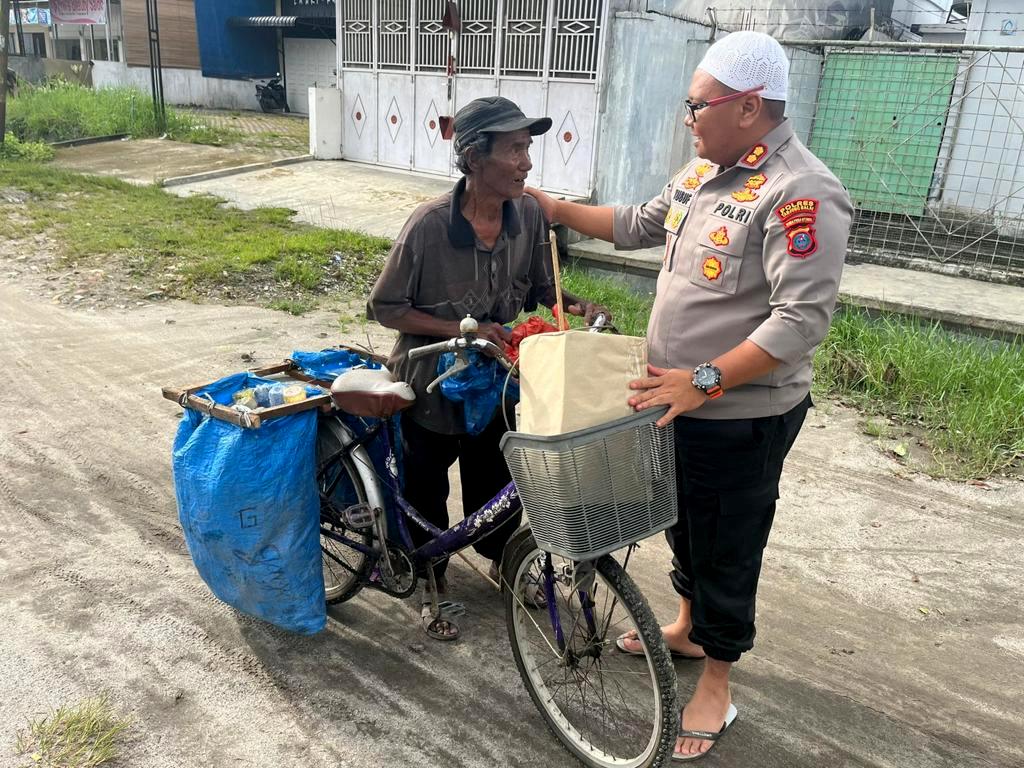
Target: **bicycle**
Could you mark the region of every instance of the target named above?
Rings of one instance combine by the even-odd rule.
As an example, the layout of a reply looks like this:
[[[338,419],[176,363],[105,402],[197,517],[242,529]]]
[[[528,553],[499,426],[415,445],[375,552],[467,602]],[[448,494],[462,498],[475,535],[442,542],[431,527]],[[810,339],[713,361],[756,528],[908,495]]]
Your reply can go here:
[[[649,605],[625,569],[636,544],[628,546],[622,565],[609,554],[581,563],[541,550],[528,526],[522,526],[506,544],[500,570],[508,634],[516,666],[534,704],[564,747],[584,764],[596,768],[646,768],[663,765],[671,758],[678,730],[677,682],[671,657]],[[461,614],[461,605],[439,601],[431,563],[454,555],[500,527],[522,508],[514,481],[505,486],[481,509],[444,531],[431,525],[402,497],[390,418],[397,409],[394,399],[364,411],[368,392],[357,392],[360,398],[336,398],[335,411],[323,416],[318,434],[318,480],[321,496],[321,547],[328,604],[349,600],[366,587],[401,599],[414,594],[421,574],[426,574],[432,607],[441,619]],[[477,323],[468,317],[460,327],[461,336],[410,351],[410,358],[455,351],[458,363],[431,383],[430,388],[469,362],[469,350],[491,353],[509,371],[512,364],[495,344],[477,337]],[[641,657],[618,652],[614,638],[634,628],[645,652]],[[361,436],[344,422],[341,412],[378,418]],[[377,441],[387,457],[385,477],[379,476],[366,448]],[[414,548],[408,525],[417,525],[432,534],[429,542]],[[538,586],[543,591],[545,607],[534,601]],[[385,488],[396,503],[386,505]]]

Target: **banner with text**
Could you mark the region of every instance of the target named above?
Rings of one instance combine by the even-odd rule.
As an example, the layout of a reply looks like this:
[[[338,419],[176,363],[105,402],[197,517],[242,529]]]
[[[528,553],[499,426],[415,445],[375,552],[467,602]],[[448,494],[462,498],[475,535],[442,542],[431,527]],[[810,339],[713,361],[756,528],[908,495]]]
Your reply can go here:
[[[62,23],[75,24],[105,24],[105,0],[50,0],[50,9],[53,21]]]

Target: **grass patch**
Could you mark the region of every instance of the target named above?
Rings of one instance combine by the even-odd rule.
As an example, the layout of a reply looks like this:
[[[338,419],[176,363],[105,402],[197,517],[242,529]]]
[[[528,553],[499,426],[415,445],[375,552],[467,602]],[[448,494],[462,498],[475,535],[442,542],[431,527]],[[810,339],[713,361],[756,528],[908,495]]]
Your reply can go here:
[[[316,305],[314,301],[297,299],[282,298],[271,301],[268,306],[269,308],[286,312],[294,316],[300,316],[314,309]]]
[[[209,196],[180,198],[157,187],[133,186],[108,177],[89,176],[25,163],[0,164],[0,187],[14,187],[28,192],[33,197],[21,210],[30,223],[10,226],[14,237],[44,232],[62,244],[62,266],[120,271],[149,290],[158,290],[167,296],[195,299],[204,296],[246,300],[262,304],[287,298],[295,309],[315,296],[335,293],[364,295],[377,277],[391,243],[387,240],[347,231],[316,228],[291,221],[292,211],[276,207],[244,211],[223,205],[222,200]]]
[[[72,706],[62,706],[43,718],[30,722],[25,730],[18,732],[16,739],[16,753],[29,757],[32,765],[48,768],[89,768],[109,762],[118,756],[118,739],[130,725],[130,720],[115,715],[107,693]]]
[[[999,472],[1020,472],[1024,455],[1024,342],[1006,343],[970,338],[947,331],[937,324],[894,316],[871,317],[864,311],[847,309],[837,313],[828,336],[819,349],[814,363],[817,390],[849,401],[868,414],[892,417],[899,422],[923,428],[946,475],[957,477],[983,477]]]
[[[23,141],[51,142],[118,134],[128,134],[137,138],[160,136],[150,96],[134,88],[122,87],[96,90],[56,79],[41,86],[20,89],[15,97],[8,100],[7,113],[7,129]],[[197,143],[222,144],[236,140],[240,133],[206,126],[196,115],[166,107],[166,133],[170,138]]]
[[[32,162],[43,162],[51,160],[54,155],[53,149],[45,143],[34,141],[22,141],[12,133],[7,133],[3,142],[0,146],[0,160],[20,160]]]

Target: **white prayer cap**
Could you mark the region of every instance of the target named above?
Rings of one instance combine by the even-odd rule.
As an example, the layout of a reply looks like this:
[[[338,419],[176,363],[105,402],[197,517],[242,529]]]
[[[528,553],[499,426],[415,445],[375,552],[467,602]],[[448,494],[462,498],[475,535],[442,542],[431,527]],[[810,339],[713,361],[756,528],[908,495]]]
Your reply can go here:
[[[737,91],[743,91],[763,85],[765,89],[759,93],[762,98],[781,101],[787,101],[789,61],[781,45],[769,35],[752,31],[737,31],[729,34],[712,44],[698,67],[726,86]]]

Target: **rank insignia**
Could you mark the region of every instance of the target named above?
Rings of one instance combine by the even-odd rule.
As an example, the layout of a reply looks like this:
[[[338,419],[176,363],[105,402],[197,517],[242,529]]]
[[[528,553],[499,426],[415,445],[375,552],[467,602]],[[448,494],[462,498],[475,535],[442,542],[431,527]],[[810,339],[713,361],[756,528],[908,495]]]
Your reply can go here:
[[[707,174],[712,168],[712,165],[707,163],[702,163],[696,167],[694,171],[697,177],[700,178]]]
[[[696,189],[700,184],[700,179],[695,176],[685,178],[683,185],[686,189],[691,190]]]
[[[708,256],[702,264],[702,273],[707,280],[712,281],[719,279],[723,271],[722,263],[719,259],[713,256]]]
[[[768,149],[766,145],[762,144],[757,144],[746,154],[741,162],[745,165],[752,167],[756,167],[767,153]]]
[[[814,235],[814,230],[811,226],[791,227],[787,232],[788,241],[787,253],[797,258],[805,258],[815,252],[817,245]]]
[[[750,189],[746,188],[731,193],[732,198],[738,202],[750,202],[758,199],[759,195]]]
[[[728,234],[727,226],[721,226],[721,227],[709,233],[709,238],[711,242],[718,246],[724,246],[729,244],[730,240]]]

